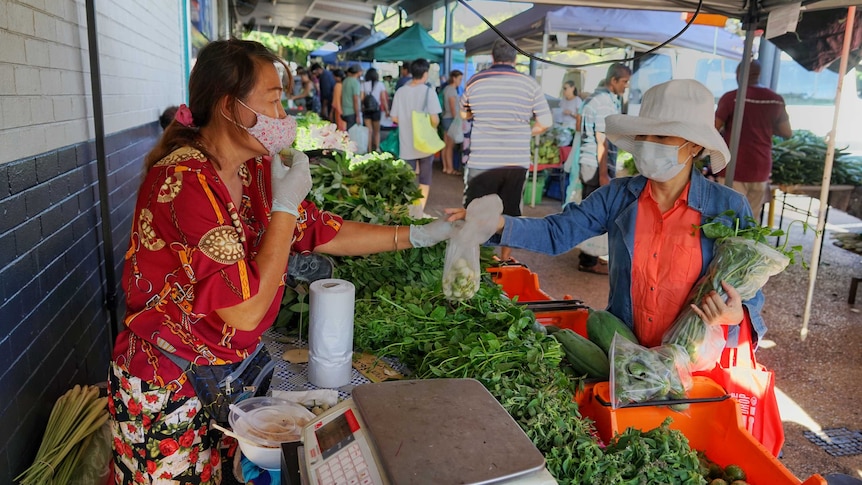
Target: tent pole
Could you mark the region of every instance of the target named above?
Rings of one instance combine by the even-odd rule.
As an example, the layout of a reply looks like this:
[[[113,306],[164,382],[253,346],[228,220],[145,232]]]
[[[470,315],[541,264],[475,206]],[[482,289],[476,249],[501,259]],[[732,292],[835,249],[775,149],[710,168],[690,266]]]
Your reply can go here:
[[[819,263],[822,238],[818,236],[825,230],[826,216],[828,208],[828,199],[831,182],[831,174],[834,160],[835,144],[835,136],[837,128],[843,84],[846,73],[850,46],[852,40],[856,9],[856,6],[849,6],[848,11],[838,77],[832,126],[827,142],[827,148],[820,193],[820,204],[818,212],[818,218],[811,258],[809,265],[809,282],[800,336],[801,340],[805,340],[808,334],[808,324],[810,319],[813,296]]]
[[[748,19],[742,59],[742,71],[738,80],[738,85],[737,96],[735,101],[730,142],[730,159],[725,170],[725,185],[732,188],[739,145],[739,141],[741,134],[741,126],[744,112],[745,102],[745,96],[747,92],[750,63],[752,56],[754,34],[756,26],[754,15],[749,14]]]
[[[538,166],[538,159],[539,135],[533,136],[534,142],[534,152],[532,172],[532,176],[531,207],[535,207],[536,197],[537,176]],[[543,35],[542,50],[542,59],[547,58],[547,54],[549,38],[549,35],[546,31]],[[541,67],[542,73],[544,73],[544,68],[545,64],[543,63]],[[538,76],[540,80],[543,79],[543,76]]]
[[[449,1],[445,1],[445,15],[446,21],[444,37],[444,44],[450,46],[453,41],[453,28],[454,10],[457,3],[453,6]],[[452,70],[452,47],[446,47],[444,50],[444,57],[443,74],[448,75]]]

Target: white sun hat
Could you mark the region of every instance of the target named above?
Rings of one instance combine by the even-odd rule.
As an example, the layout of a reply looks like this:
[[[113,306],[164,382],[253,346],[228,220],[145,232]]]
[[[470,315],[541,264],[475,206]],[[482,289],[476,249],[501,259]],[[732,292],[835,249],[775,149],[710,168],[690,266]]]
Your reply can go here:
[[[714,95],[700,82],[688,79],[668,81],[650,88],[644,95],[639,115],[609,115],[606,119],[606,137],[624,151],[631,151],[636,135],[676,136],[704,147],[709,156],[712,172],[717,173],[724,169],[730,157],[729,148],[715,126]]]

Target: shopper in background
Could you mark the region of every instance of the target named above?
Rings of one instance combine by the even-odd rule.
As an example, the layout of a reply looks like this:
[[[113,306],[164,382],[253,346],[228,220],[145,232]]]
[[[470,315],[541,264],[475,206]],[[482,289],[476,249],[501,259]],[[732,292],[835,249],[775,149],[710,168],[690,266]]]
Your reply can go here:
[[[520,73],[515,69],[516,49],[502,39],[497,39],[492,48],[493,65],[473,76],[467,83],[461,101],[461,118],[472,120],[473,125],[465,177],[464,208],[474,199],[489,194],[499,194],[504,206],[503,213],[510,216],[520,216],[523,190],[531,160],[530,153],[530,138],[543,132],[551,126],[553,121],[548,103],[540,86],[533,78]],[[503,244],[499,257],[506,262],[511,256],[511,249]]]
[[[430,113],[431,124],[436,127],[439,123],[439,115],[442,110],[436,92],[426,84],[430,67],[429,61],[421,58],[410,63],[411,79],[407,83],[397,90],[393,100],[390,114],[393,121],[398,124],[399,147],[400,157],[406,161],[416,171],[422,196],[420,204],[423,211],[429,194],[432,178],[432,166],[434,154],[421,152],[414,147],[414,141],[412,115],[413,111]]]
[[[343,111],[341,101],[342,103],[342,98],[343,80],[345,76],[344,72],[340,69],[333,70],[333,75],[335,79],[335,84],[333,90],[333,97],[330,118],[336,125],[337,129],[345,132],[347,128],[346,123],[342,117]]]
[[[258,42],[233,39],[208,43],[200,52],[189,79],[189,106],[179,106],[175,118],[146,159],[146,174],[138,193],[123,277],[126,300],[125,326],[115,342],[109,374],[109,409],[113,449],[113,473],[115,483],[168,483],[199,484],[222,483],[222,461],[219,451],[220,434],[210,427],[211,406],[198,391],[200,383],[218,385],[201,377],[201,368],[226,375],[241,366],[258,371],[271,360],[260,337],[274,323],[282,297],[289,254],[314,251],[337,255],[359,255],[435,244],[449,237],[451,224],[441,219],[425,226],[381,226],[344,221],[339,216],[319,210],[305,198],[312,184],[308,156],[291,148],[297,123],[286,115],[281,103],[282,81],[275,65],[284,63]],[[281,152],[292,161],[289,168],[282,162]]]
[[[399,79],[395,82],[395,91],[396,91],[410,81],[412,78],[410,66],[410,61],[404,61],[399,68],[400,75]]]
[[[609,68],[603,81],[584,103],[581,109],[582,123],[582,135],[579,162],[583,199],[601,186],[607,185],[615,175],[617,150],[615,145],[609,141],[605,135],[605,120],[607,116],[621,113],[621,97],[628,86],[632,71],[624,64],[614,63]],[[581,252],[579,256],[579,271],[608,275],[608,267],[597,257]]]
[[[315,109],[319,109],[317,106],[318,101],[316,97],[316,91],[314,83],[308,71],[304,68],[300,67],[297,70],[298,81],[301,86],[300,92],[291,97],[291,98],[297,107],[303,108],[308,112],[316,112]]]
[[[362,95],[364,100],[366,95],[377,101],[377,109],[366,110],[366,106],[363,106],[363,117],[365,124],[369,131],[369,144],[368,151],[379,151],[380,141],[380,124],[382,112],[389,116],[389,101],[385,84],[379,80],[379,75],[377,69],[371,68],[365,73],[365,81],[362,85]]]
[[[178,107],[179,106],[173,105],[166,108],[162,113],[159,118],[159,123],[162,129],[166,129],[169,124],[174,120]]]
[[[341,105],[342,113],[341,117],[345,122],[347,131],[356,123],[362,124],[361,112],[361,88],[359,80],[362,70],[358,65],[354,64],[349,67],[347,71],[347,75],[342,82]]]
[[[563,95],[559,101],[560,115],[561,117],[560,122],[561,126],[570,128],[575,132],[581,124],[581,119],[580,110],[583,100],[578,96],[578,92],[576,87],[574,81],[568,80],[563,85]]]
[[[749,78],[745,99],[744,110],[733,180],[733,188],[746,196],[752,208],[755,220],[760,220],[762,208],[768,197],[772,165],[772,139],[774,135],[789,139],[793,134],[783,97],[759,83],[761,68],[759,61],[753,60],[749,67]],[[738,89],[723,94],[718,103],[715,115],[715,126],[721,132],[729,145],[736,100]],[[743,64],[739,63],[736,70],[737,81],[741,82]],[[713,168],[713,172],[719,176],[719,181],[723,183],[723,172],[719,173]]]
[[[454,148],[456,144],[453,138],[449,136],[448,131],[456,116],[460,118],[460,99],[458,93],[458,88],[463,78],[463,73],[458,70],[454,70],[449,73],[448,78],[442,93],[443,102],[442,123],[442,129],[444,136],[445,146],[441,156],[444,174],[460,174],[462,173],[454,168]]]
[[[330,119],[333,98],[334,94],[335,78],[333,72],[321,66],[320,64],[314,63],[310,69],[313,76],[317,79],[318,85],[318,91],[320,99],[320,116],[325,119]]]
[[[632,154],[640,175],[617,179],[599,188],[579,204],[567,204],[560,213],[540,218],[501,216],[495,243],[553,255],[565,253],[586,239],[607,233],[609,239],[610,265],[608,310],[632,328],[640,343],[646,347],[660,345],[664,334],[687,305],[690,291],[705,272],[713,258],[714,241],[692,227],[717,217],[730,226],[735,222],[722,213],[730,209],[746,228],[751,211],[746,199],[736,191],[706,179],[694,165],[694,159],[708,154],[717,170],[723,168],[729,157],[728,147],[714,126],[713,95],[706,87],[694,80],[673,80],[654,87],[645,92],[639,116],[611,115],[606,119],[606,134],[611,141]],[[740,322],[752,326],[753,334],[762,337],[766,330],[761,313],[763,298],[761,291],[751,300],[742,301],[734,287],[721,283],[728,296],[727,301],[712,291],[693,307],[706,324],[727,326],[729,347],[736,347]],[[463,218],[465,209],[446,209],[452,221]]]

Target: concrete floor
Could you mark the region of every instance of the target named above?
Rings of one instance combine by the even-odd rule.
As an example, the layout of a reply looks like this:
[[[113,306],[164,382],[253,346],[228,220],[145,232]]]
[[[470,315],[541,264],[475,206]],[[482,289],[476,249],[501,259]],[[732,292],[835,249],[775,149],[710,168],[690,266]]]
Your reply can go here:
[[[832,208],[828,214],[828,221],[812,299],[808,337],[803,340],[800,335],[811,273],[797,264],[771,279],[764,289],[766,297],[764,312],[769,331],[758,353],[758,360],[774,371],[786,436],[781,463],[802,480],[814,474],[844,473],[862,479],[862,454],[833,457],[803,436],[803,432],[845,428],[858,432],[862,426],[859,405],[862,400],[862,317],[862,293],[854,306],[847,302],[851,277],[862,277],[862,256],[834,246],[830,237],[831,232],[862,231],[862,221]],[[608,276],[583,273],[577,270],[577,250],[554,257],[514,249],[513,256],[538,274],[541,289],[555,298],[571,297],[584,301],[589,307],[603,308],[607,305]],[[426,214],[442,217],[444,207],[461,207],[463,181],[461,177],[443,174],[436,163]],[[790,195],[785,202],[782,228],[795,219],[808,219],[809,224],[816,226],[819,202],[803,196]],[[802,234],[796,224],[790,234],[790,245],[803,245],[805,261],[810,262],[815,239],[813,232]],[[523,215],[540,217],[561,210],[561,201],[546,198],[534,207],[524,206]],[[777,203],[773,226],[779,223],[781,205]]]

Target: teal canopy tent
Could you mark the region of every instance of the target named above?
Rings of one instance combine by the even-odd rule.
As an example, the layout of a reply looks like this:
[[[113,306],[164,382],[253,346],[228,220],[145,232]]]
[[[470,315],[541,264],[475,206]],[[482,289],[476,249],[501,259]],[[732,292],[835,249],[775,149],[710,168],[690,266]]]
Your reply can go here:
[[[343,53],[346,59],[356,60],[390,62],[407,61],[419,58],[424,58],[433,63],[442,63],[444,59],[444,47],[432,37],[418,23],[408,27],[401,28],[388,37],[376,43],[357,49],[351,49]],[[457,50],[452,50],[452,63],[464,63],[464,53]]]

